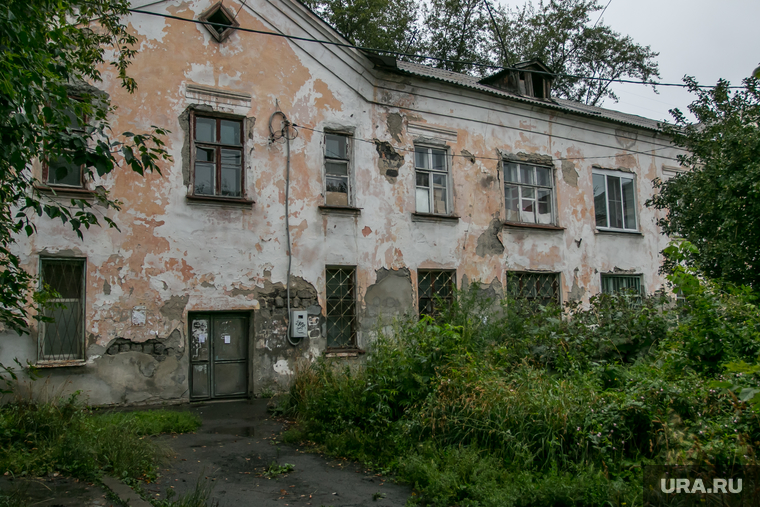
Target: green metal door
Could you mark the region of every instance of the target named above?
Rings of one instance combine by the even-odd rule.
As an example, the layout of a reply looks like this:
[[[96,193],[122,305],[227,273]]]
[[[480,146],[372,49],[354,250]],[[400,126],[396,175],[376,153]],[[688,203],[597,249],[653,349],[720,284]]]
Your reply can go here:
[[[248,317],[240,314],[210,314],[192,314],[190,318],[190,377],[191,399],[200,399],[242,397],[246,396],[248,391]]]

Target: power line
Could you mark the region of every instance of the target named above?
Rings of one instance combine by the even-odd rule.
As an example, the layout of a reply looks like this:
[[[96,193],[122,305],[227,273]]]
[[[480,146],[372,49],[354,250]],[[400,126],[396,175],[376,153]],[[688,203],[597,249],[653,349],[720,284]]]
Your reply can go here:
[[[427,55],[423,55],[375,48],[370,48],[346,43],[302,37],[281,33],[241,27],[234,27],[238,31],[267,35],[304,42],[316,43],[376,53],[382,53],[414,59],[431,60],[444,63],[448,63],[479,67],[501,71],[506,70],[519,71],[522,70],[514,67],[455,60]],[[570,74],[559,74],[535,70],[531,70],[532,73],[558,77],[620,83],[644,85],[649,86],[676,87],[686,88],[691,85],[679,83],[648,82],[620,79],[614,79],[590,76],[585,76]],[[174,15],[152,12],[139,9],[127,9],[132,13],[149,15],[210,26],[229,28],[228,24],[184,18]],[[699,88],[715,88],[715,85],[695,85]],[[742,86],[729,86],[728,89],[742,89]]]
[[[505,157],[491,157],[471,155],[465,155],[452,153],[448,156],[469,159],[496,161],[503,161]],[[570,160],[589,160],[615,158],[619,156],[617,153],[616,155],[585,157],[562,157],[552,159],[558,161]],[[629,154],[633,154],[652,155],[652,152],[667,149],[673,149],[673,146],[665,146],[648,151],[637,151],[627,150]],[[300,128],[323,134],[326,134],[330,132],[299,124],[292,123],[292,127]],[[352,136],[351,139],[371,144],[375,144],[382,141],[374,139],[365,139]],[[390,147],[397,151],[413,153],[416,149],[394,146]],[[663,157],[667,159],[672,157]]]

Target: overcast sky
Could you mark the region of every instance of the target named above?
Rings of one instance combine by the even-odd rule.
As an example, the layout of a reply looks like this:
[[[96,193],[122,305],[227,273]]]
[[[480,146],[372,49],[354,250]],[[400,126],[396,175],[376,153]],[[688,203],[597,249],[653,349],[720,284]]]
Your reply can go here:
[[[602,20],[614,30],[631,37],[639,44],[648,45],[660,54],[658,58],[662,82],[681,83],[684,75],[695,76],[699,83],[714,85],[719,78],[727,79],[733,84],[740,85],[743,78],[747,77],[760,62],[760,0],[611,0]],[[659,120],[671,120],[668,110],[676,107],[685,112],[694,97],[682,88],[658,87],[659,95],[654,93],[650,86],[617,84],[615,89],[620,101],[605,100],[604,107]],[[502,4],[514,6],[523,5],[523,0],[502,0]],[[610,0],[599,0],[604,6]]]

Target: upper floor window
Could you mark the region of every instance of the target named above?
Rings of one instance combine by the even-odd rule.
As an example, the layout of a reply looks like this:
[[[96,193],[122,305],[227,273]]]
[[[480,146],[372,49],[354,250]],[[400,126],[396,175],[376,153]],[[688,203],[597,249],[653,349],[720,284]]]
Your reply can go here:
[[[60,186],[81,188],[84,186],[83,171],[83,166],[74,162],[74,158],[75,154],[64,147],[56,156],[51,156],[43,166],[43,181],[50,186]],[[76,139],[85,136],[85,126],[80,121],[75,111],[71,109],[66,109],[65,114],[68,119],[68,125],[66,129],[66,135],[70,138],[72,142],[80,140]]]
[[[349,135],[329,133],[325,135],[325,157],[324,161],[325,179],[325,205],[346,206],[350,206],[352,201],[351,194],[350,174],[351,166],[350,159],[351,145]]]
[[[593,184],[596,228],[615,230],[626,230],[637,231],[635,194],[635,178],[631,175],[617,171],[608,171],[595,169],[593,173]]]
[[[58,297],[51,300],[51,305],[45,309],[44,315],[51,321],[41,323],[38,358],[42,361],[59,361],[84,360],[85,277],[86,260],[78,258],[63,259],[55,258],[41,258],[40,263],[40,280],[58,293]]]
[[[509,161],[504,161],[504,168],[506,217],[506,221],[536,224],[556,224],[556,217],[554,210],[554,191],[553,172],[552,168]]]
[[[197,196],[214,196],[232,198],[242,198],[244,185],[244,157],[242,141],[242,120],[194,115],[193,120],[193,150],[194,154],[193,187],[193,193]]]
[[[417,146],[415,150],[416,196],[416,212],[421,213],[427,213],[449,215],[449,180],[447,151],[443,149],[424,147]]]

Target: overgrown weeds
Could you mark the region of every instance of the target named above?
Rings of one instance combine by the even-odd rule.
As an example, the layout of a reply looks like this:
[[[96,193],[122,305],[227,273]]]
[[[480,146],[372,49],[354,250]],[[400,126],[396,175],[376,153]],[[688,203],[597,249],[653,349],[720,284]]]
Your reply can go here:
[[[756,463],[753,442],[760,440],[760,423],[752,402],[756,399],[760,407],[760,365],[753,364],[760,349],[760,322],[754,297],[746,292],[725,289],[690,277],[685,306],[676,306],[662,296],[639,299],[622,296],[593,296],[589,306],[543,307],[510,300],[499,304],[483,299],[477,287],[458,296],[448,312],[436,319],[398,322],[392,332],[377,339],[364,368],[350,370],[322,360],[297,374],[286,406],[300,422],[287,438],[315,441],[330,453],[359,459],[394,471],[417,489],[416,502],[428,505],[618,505],[641,503],[642,465],[658,463],[727,465]]]
[[[39,476],[54,472],[90,480],[96,479],[104,472],[122,478],[154,477],[156,464],[165,451],[145,437],[163,432],[183,432],[195,430],[201,424],[197,417],[188,413],[164,411],[133,412],[114,414],[95,414],[80,403],[76,394],[66,399],[44,403],[20,401],[0,406],[0,470],[19,476]]]

